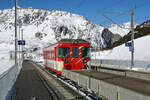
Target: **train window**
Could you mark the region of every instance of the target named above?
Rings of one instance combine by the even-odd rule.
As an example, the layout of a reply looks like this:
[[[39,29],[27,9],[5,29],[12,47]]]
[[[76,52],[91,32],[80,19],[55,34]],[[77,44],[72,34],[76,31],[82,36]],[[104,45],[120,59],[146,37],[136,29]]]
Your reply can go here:
[[[58,50],[58,57],[60,58],[63,57],[61,58],[66,58],[70,56],[70,48],[68,47],[59,47]]]
[[[90,57],[90,48],[88,47],[82,47],[82,57]]]
[[[73,57],[78,57],[79,52],[79,48],[77,47],[73,47]]]
[[[48,60],[47,55],[47,51],[45,51],[45,63],[47,66],[47,58]]]

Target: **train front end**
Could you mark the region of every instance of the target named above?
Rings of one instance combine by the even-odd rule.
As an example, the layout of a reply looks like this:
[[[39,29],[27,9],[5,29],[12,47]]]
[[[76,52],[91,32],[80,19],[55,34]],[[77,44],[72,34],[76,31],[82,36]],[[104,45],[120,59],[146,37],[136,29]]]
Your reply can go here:
[[[60,61],[64,62],[63,64],[63,68],[69,70],[76,70],[87,69],[88,67],[88,63],[90,60],[90,43],[84,40],[80,39],[76,40],[71,40],[67,39],[65,40],[61,40],[58,44],[57,50],[58,58],[57,60]]]

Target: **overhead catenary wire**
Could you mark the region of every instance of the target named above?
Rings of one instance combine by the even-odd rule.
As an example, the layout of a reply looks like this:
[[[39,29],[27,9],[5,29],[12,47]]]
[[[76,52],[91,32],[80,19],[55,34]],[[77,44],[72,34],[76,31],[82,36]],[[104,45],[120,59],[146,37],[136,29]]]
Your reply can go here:
[[[105,16],[105,20],[100,23],[100,25],[106,23],[108,21],[112,22],[112,23],[117,25],[121,28],[124,28],[119,26],[122,26],[116,23],[116,22],[112,20],[112,18],[110,18],[105,15],[106,13],[109,14],[114,14],[118,16],[113,17],[113,18],[117,18],[123,15],[131,13],[129,14],[131,14],[132,9],[137,10],[137,9],[141,8],[150,4],[150,0],[148,1],[147,1],[141,4],[137,5],[136,5],[131,9],[129,9],[125,11],[121,12],[123,11],[119,12],[105,11],[104,10],[102,11],[98,11],[99,14],[100,12],[102,16]],[[135,21],[139,19],[140,18],[136,18]],[[123,0],[119,0],[118,2],[122,1]],[[106,10],[108,8],[104,9]],[[146,18],[146,17],[142,17],[145,18]],[[110,6],[109,8],[111,8]],[[148,17],[150,16],[146,16]]]
[[[113,20],[105,15],[104,14],[104,13],[97,11],[97,13],[99,13],[101,15],[114,24],[115,24],[121,28],[125,29],[129,29],[130,31],[130,28],[125,28],[118,24]],[[123,15],[123,12],[122,13]],[[125,14],[126,14],[126,13],[125,12]]]
[[[138,5],[135,5],[134,9],[137,10],[135,9],[141,8],[150,4],[150,0],[148,1]]]
[[[136,21],[141,19],[150,18],[150,15],[148,16],[139,17],[135,18],[135,22]]]
[[[109,9],[112,8],[117,7],[115,6],[123,2],[122,0],[118,0],[117,2],[113,2],[113,4],[106,8],[102,8],[104,9],[102,10],[106,9],[105,10],[109,8]]]
[[[72,12],[74,12],[80,8],[85,4],[86,0],[81,0],[75,8],[72,8]]]
[[[86,1],[87,0],[81,0],[81,3],[80,1],[76,8],[77,9],[81,7]]]
[[[98,12],[101,12],[104,13],[104,14],[107,13],[107,14],[113,14],[118,16],[115,16],[114,18],[117,18],[123,15],[128,14],[131,12],[131,10],[127,10],[128,11],[112,12],[112,11],[106,11],[106,9],[108,9],[108,8],[110,9],[110,8],[113,8],[117,6],[114,6],[114,5],[118,5],[123,2],[122,0],[118,0],[118,1],[113,3],[112,7],[108,7],[104,9],[103,7],[103,11],[100,11],[98,10]],[[107,23],[107,22],[110,22],[108,19],[105,18],[105,20],[102,21],[100,24],[100,25],[104,26],[102,24]],[[105,15],[106,16],[106,15]],[[111,21],[112,22],[112,21]],[[115,21],[114,21],[115,22]],[[115,24],[115,23],[114,24]],[[118,25],[118,24],[117,24]],[[122,27],[121,27],[122,28]]]
[[[123,11],[118,12],[108,11],[102,11],[98,10],[97,13],[106,13],[118,15],[123,15],[131,13],[128,11],[123,12]]]
[[[150,4],[150,0],[148,1],[147,1],[141,4],[137,5],[135,5],[134,10],[136,10],[145,6],[146,6]],[[135,18],[135,22],[136,21],[140,19],[149,18],[150,16],[150,15],[147,16]]]

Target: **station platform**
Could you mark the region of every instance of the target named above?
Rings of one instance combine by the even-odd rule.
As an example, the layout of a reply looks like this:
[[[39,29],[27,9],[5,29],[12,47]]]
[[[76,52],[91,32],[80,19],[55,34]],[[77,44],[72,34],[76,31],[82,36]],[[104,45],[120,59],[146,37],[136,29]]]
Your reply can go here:
[[[77,84],[85,89],[93,91],[97,97],[101,97],[107,100],[150,100],[150,82],[148,79],[149,74],[147,73],[139,73],[132,71],[113,70],[109,70],[108,72],[103,70],[97,70],[99,71],[93,70],[70,70],[72,71],[67,70],[63,70],[63,74],[62,75],[68,79],[72,80],[73,81]],[[146,77],[148,78],[143,78],[142,80],[142,77]],[[112,73],[109,72],[112,71]],[[141,78],[138,78],[139,77]]]
[[[73,72],[79,73],[86,76],[92,77],[96,79],[101,80],[108,83],[113,84],[117,86],[118,86],[134,91],[139,93],[142,94],[149,96],[150,96],[150,81],[140,79],[136,78],[128,77],[115,74],[108,73],[106,72],[90,71],[75,71]]]
[[[13,100],[35,100],[33,99],[37,100],[35,99],[40,100],[49,100],[49,98],[51,98],[48,92],[40,80],[39,76],[37,75],[37,71],[31,62],[29,62],[25,61],[23,64],[23,68],[22,68],[17,80],[16,83],[15,88],[16,86],[16,94]]]
[[[45,73],[43,69],[42,71],[39,66],[30,61],[24,61],[23,66],[17,80],[15,84],[16,93],[15,94],[13,100],[68,100],[66,99],[72,100],[76,99],[81,100],[86,100],[86,98],[70,88],[66,85],[60,82],[60,81],[49,75]]]
[[[128,77],[128,72],[126,73],[127,75],[121,74],[118,72],[120,74],[114,74],[100,71],[88,70],[73,71],[63,70],[63,76],[74,81],[80,85],[78,86],[81,86],[85,88],[85,89],[89,89],[93,91],[98,96],[102,96],[107,99],[110,100],[150,100],[150,81],[148,80],[141,79],[133,77],[129,77],[130,75]],[[141,73],[132,72],[132,75],[134,75],[137,77],[141,77]],[[146,72],[144,76],[148,75],[149,76]]]

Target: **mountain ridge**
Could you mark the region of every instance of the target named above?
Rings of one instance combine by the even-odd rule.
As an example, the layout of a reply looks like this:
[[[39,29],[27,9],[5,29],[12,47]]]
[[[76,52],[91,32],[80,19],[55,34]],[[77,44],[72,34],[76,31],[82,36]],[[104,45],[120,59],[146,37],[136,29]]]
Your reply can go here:
[[[148,20],[146,21],[139,25],[138,24],[134,30],[134,39],[136,39],[140,38],[144,36],[150,35],[150,20]],[[121,45],[124,43],[129,42],[127,41],[131,41],[131,30],[129,33],[125,35],[117,41],[113,43],[113,44],[108,46],[103,49],[105,50],[112,49]]]
[[[19,8],[18,13],[18,30],[21,30],[17,32],[20,33],[22,29],[24,34],[24,39],[28,42],[25,44],[27,44],[26,48],[30,48],[41,47],[47,46],[50,43],[54,43],[61,39],[66,38],[73,38],[73,39],[77,38],[81,39],[81,38],[91,42],[93,46],[101,47],[105,47],[106,46],[104,38],[102,38],[102,33],[105,28],[99,25],[94,24],[89,20],[86,17],[75,14],[69,13],[69,12],[53,10],[46,10],[33,8],[29,7],[31,8]],[[11,9],[0,10],[0,34],[4,34],[6,35],[2,36],[0,40],[7,40],[8,43],[10,39],[11,41],[11,45],[14,40],[14,9],[15,8]],[[107,36],[106,39],[107,41]]]

